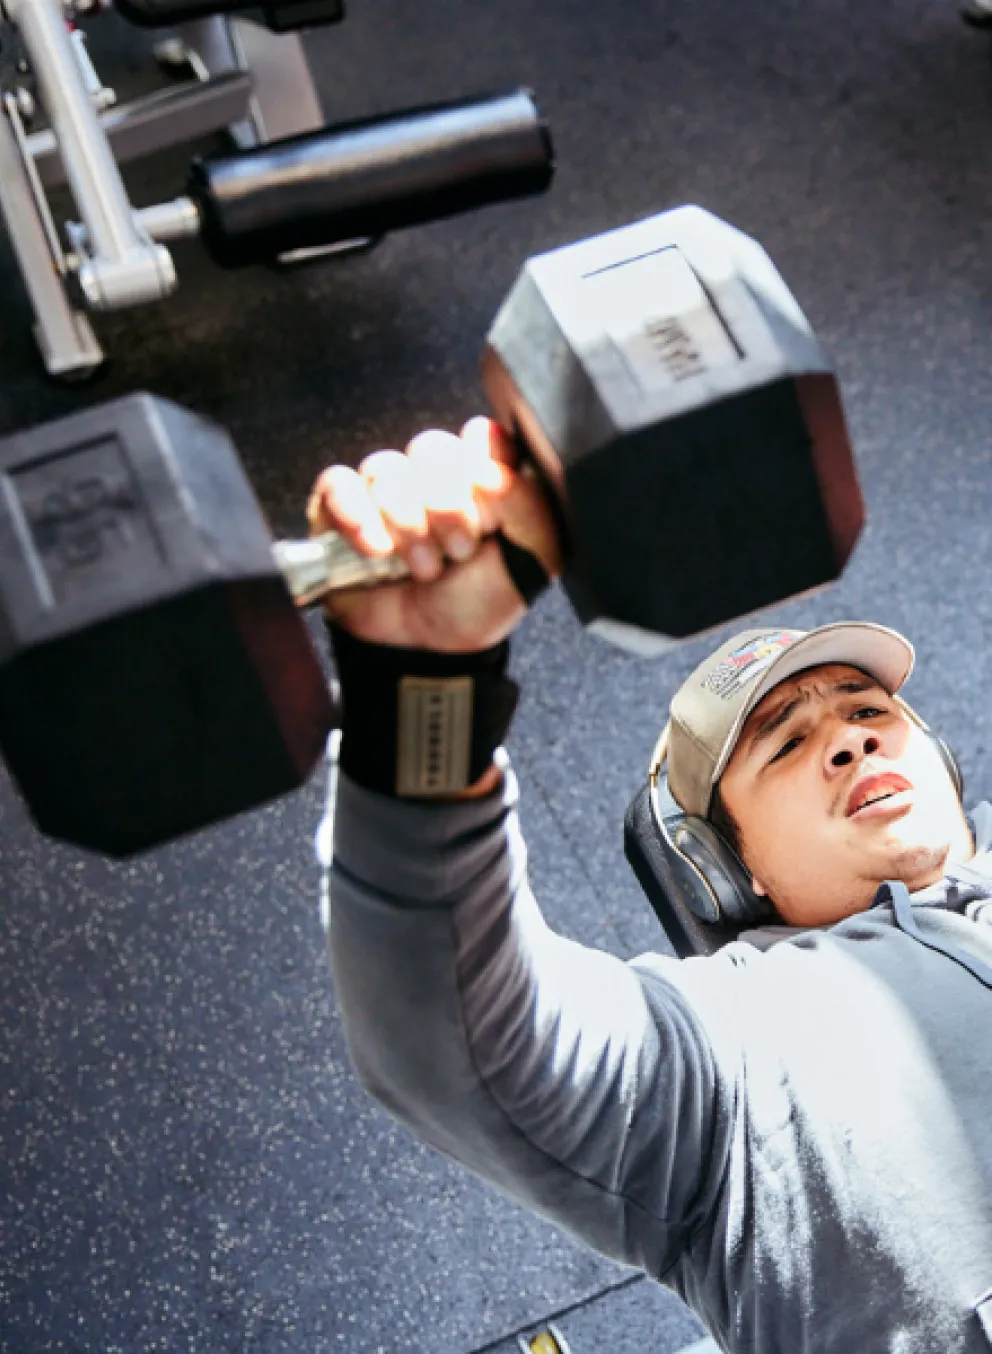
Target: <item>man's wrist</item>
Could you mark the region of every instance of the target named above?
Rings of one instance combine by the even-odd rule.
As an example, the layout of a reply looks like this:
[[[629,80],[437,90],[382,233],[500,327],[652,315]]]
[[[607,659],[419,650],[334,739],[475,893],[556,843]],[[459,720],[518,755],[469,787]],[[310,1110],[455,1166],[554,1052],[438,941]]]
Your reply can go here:
[[[497,788],[501,774],[492,757],[510,725],[519,691],[507,674],[509,641],[477,653],[446,654],[387,646],[360,640],[329,620],[328,627],[341,689],[342,708],[340,766],[355,782],[378,792],[402,798],[445,800],[482,797]]]

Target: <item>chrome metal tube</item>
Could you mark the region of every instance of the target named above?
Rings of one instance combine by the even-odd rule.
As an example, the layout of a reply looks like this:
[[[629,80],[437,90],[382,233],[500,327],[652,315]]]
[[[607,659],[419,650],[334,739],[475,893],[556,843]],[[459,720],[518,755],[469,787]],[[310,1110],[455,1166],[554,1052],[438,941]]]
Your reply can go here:
[[[117,105],[100,114],[100,125],[109,143],[116,163],[120,166],[217,131],[244,117],[252,91],[251,75],[246,72],[231,72],[213,77],[204,82],[187,80],[176,86],[156,90],[127,103]],[[48,189],[65,183],[65,172],[54,133],[47,127],[31,133],[26,140],[43,182]]]
[[[35,335],[47,370],[53,376],[69,379],[88,376],[101,365],[105,357],[85,315],[73,307],[65,291],[57,238],[53,239],[54,228],[47,216],[47,206],[39,198],[40,188],[32,179],[30,158],[23,149],[23,131],[13,96],[6,95],[0,107],[0,222],[5,224],[35,316]]]
[[[6,0],[6,6],[26,46],[45,109],[58,143],[74,199],[85,219],[95,251],[105,258],[123,261],[138,242],[131,218],[130,205],[111,152],[90,99],[58,0]]]
[[[196,204],[186,196],[171,201],[139,209],[134,214],[140,228],[153,240],[163,242],[196,237],[200,229],[200,215]]]
[[[339,533],[329,532],[308,540],[285,540],[274,543],[273,551],[277,564],[285,576],[290,592],[298,606],[307,606],[333,591],[360,586],[373,586],[382,582],[398,581],[409,577],[409,567],[399,555],[369,557],[356,550]]]
[[[91,100],[59,0],[5,0],[6,8],[23,41],[62,158],[71,192],[85,222],[94,255],[80,271],[80,281],[91,305],[102,309],[160,297],[175,287],[175,275],[167,250],[142,237],[133,221],[130,205],[115,160]]]
[[[200,229],[200,219],[199,210],[191,199],[183,197],[172,201],[134,210],[133,216],[139,228],[151,240],[164,242],[196,237]],[[68,222],[65,227],[76,250],[88,250],[91,244],[86,227],[80,223]]]

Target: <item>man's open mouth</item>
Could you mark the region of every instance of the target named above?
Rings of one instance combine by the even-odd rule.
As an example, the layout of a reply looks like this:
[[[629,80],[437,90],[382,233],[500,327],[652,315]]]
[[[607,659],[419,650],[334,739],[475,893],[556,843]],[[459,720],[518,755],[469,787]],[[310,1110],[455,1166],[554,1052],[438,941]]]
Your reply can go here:
[[[912,784],[903,776],[893,773],[884,774],[865,777],[854,786],[848,798],[846,809],[846,816],[850,817],[873,805],[913,789]]]

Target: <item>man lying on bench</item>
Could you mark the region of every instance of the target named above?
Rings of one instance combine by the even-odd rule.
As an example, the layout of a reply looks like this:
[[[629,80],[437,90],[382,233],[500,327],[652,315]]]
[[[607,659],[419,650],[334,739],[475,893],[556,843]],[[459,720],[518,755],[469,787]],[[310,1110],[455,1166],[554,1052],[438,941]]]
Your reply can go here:
[[[772,628],[731,639],[691,675],[672,701],[665,771],[679,809],[715,828],[753,901],[752,926],[708,958],[645,954],[627,963],[550,931],[531,892],[517,810],[518,786],[502,746],[516,692],[506,675],[507,637],[526,610],[488,536],[498,528],[534,555],[551,576],[560,569],[553,528],[533,487],[514,473],[494,425],[474,419],[457,439],[436,431],[318,479],[309,508],[314,528],[337,528],[368,553],[401,550],[414,579],[382,590],[339,594],[329,606],[344,708],[331,873],[330,956],[351,1054],[364,1087],[424,1140],[612,1259],[638,1267],[682,1297],[725,1350],[775,1354],[977,1354],[992,1345],[992,805],[967,818],[946,752],[897,695],[914,663],[909,641],[882,627],[852,622],[806,633]],[[461,794],[424,797],[396,787],[442,786],[457,711],[470,722],[472,786]]]

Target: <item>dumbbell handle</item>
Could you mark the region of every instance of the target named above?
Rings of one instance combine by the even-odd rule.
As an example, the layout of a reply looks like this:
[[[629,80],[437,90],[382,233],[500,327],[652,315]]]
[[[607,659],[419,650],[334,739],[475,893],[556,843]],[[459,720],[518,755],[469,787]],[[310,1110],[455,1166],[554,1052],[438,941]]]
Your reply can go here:
[[[410,577],[409,567],[403,558],[395,554],[384,556],[367,556],[355,549],[339,533],[331,531],[307,540],[285,540],[274,543],[273,553],[297,606],[304,607],[315,603],[330,592],[360,586],[373,586],[380,583],[398,581]]]
[[[283,540],[272,545],[274,558],[286,582],[293,601],[300,608],[314,604],[331,592],[357,587],[369,587],[410,578],[410,570],[404,559],[395,553],[385,556],[368,556],[356,550],[338,532],[328,532],[307,540]],[[494,538],[500,550],[506,571],[521,595],[530,603],[550,580],[542,561],[497,530]]]
[[[312,538],[277,541],[272,547],[276,562],[285,579],[294,602],[300,607],[312,605],[331,592],[356,587],[370,587],[381,583],[401,581],[410,577],[409,567],[400,555],[367,556],[351,546],[339,532],[330,531]],[[539,466],[528,444],[518,433],[514,438],[518,473],[540,489],[545,503],[554,521],[559,541],[567,555],[570,537],[567,519],[547,473]],[[527,560],[528,552],[513,544],[500,530],[495,534],[508,573],[522,595],[529,596],[533,585],[532,568],[546,577],[543,565],[535,558]]]

